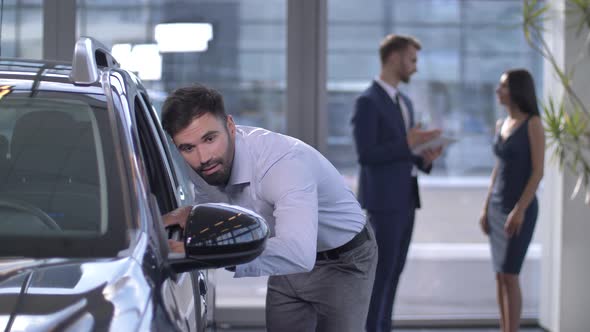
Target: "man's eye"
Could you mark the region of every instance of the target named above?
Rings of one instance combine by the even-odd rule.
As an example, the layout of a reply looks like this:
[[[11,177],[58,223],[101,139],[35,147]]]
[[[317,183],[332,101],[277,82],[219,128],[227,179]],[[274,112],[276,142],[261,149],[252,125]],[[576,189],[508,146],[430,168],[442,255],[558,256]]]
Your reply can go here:
[[[209,143],[214,141],[214,137],[210,136],[211,137],[206,137],[204,141],[206,142],[210,142]]]
[[[183,152],[190,152],[195,148],[191,146],[184,146],[186,147],[182,147],[181,150]]]

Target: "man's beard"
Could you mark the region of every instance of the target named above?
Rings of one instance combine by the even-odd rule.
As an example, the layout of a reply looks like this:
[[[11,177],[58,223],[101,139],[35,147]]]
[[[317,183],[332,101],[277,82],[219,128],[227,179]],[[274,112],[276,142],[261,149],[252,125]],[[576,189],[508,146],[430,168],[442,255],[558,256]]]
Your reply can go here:
[[[209,185],[216,186],[225,186],[228,182],[230,175],[230,168],[225,164],[221,158],[213,160],[206,164],[201,166],[195,170],[199,176],[205,180]],[[206,169],[213,165],[218,165],[216,164],[220,164],[221,166],[220,170],[212,174],[207,174],[209,175],[203,173],[203,169]]]
[[[410,77],[412,76],[408,75],[402,75],[400,78],[401,81],[407,84],[408,83],[410,82]]]
[[[230,177],[234,159],[235,145],[229,137],[229,143],[227,147],[226,152],[223,157],[213,159],[197,168],[195,170],[199,176],[205,180],[209,185],[214,186],[226,186],[228,182]],[[203,174],[203,170],[215,165],[221,165],[220,169],[216,172],[212,174],[207,175]]]

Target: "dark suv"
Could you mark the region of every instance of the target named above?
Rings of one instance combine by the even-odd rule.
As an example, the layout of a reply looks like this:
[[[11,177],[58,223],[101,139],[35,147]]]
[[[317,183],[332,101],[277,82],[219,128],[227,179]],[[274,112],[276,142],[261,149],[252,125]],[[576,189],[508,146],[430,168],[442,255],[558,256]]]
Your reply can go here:
[[[146,91],[136,76],[119,68],[116,61],[103,46],[88,37],[76,42],[73,64],[0,58],[0,325],[4,331],[34,330],[39,331],[205,331],[207,322],[207,283],[202,269],[230,266],[251,260],[263,250],[268,231],[266,224],[258,216],[228,205],[214,204],[195,205],[183,229],[164,229],[161,216],[181,206],[193,204],[194,193],[188,180],[188,168],[164,132]],[[184,239],[186,254],[168,253],[167,238]]]

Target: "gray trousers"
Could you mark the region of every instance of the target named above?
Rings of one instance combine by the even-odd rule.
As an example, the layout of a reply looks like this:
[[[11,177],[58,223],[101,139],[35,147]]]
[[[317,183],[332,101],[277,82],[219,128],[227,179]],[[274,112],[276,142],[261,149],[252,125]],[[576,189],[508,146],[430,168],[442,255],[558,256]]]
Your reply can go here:
[[[370,239],[358,247],[340,255],[336,260],[318,260],[311,272],[269,277],[266,304],[266,326],[268,332],[359,332],[364,330],[375,273],[377,258],[377,248],[373,232],[368,224]]]

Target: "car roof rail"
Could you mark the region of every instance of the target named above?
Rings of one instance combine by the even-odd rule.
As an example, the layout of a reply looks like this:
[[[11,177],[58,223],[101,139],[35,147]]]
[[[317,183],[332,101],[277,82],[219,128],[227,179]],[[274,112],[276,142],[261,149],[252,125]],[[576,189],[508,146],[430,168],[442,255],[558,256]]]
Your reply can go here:
[[[106,68],[120,68],[119,64],[107,48],[95,39],[88,37],[80,37],[75,45],[73,57],[72,68],[70,75],[70,79],[74,84],[81,85],[90,85],[98,81],[101,71],[99,67]]]

